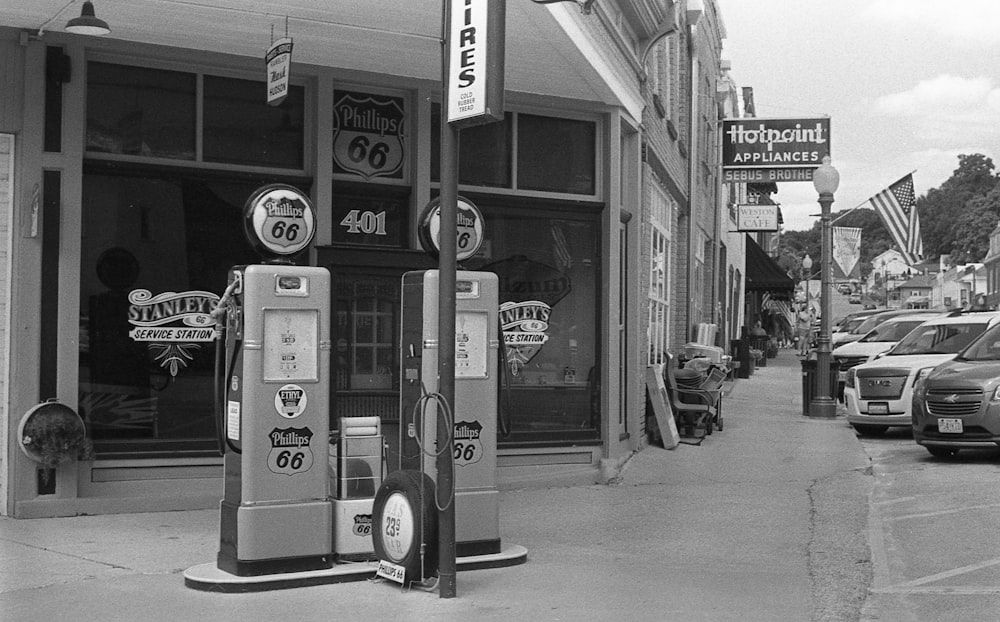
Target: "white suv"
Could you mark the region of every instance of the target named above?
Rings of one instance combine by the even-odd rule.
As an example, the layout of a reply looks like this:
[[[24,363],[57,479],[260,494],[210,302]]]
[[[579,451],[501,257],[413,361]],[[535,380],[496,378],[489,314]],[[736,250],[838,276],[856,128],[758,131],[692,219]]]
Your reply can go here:
[[[844,395],[848,422],[861,434],[882,434],[889,426],[909,427],[911,423],[911,400],[913,388],[917,380],[930,372],[935,366],[952,358],[988,327],[1000,322],[1000,312],[954,312],[947,315],[929,319],[908,334],[883,356],[850,369],[846,373]]]

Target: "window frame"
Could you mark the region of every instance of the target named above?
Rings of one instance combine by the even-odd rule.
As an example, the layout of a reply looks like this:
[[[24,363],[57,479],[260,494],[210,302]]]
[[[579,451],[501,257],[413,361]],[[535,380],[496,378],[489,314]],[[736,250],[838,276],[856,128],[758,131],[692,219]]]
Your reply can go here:
[[[309,76],[293,77],[289,83],[304,89],[304,122],[302,168],[260,166],[219,162],[205,162],[203,156],[204,76],[266,82],[261,79],[260,72],[202,65],[193,70],[190,63],[123,56],[119,54],[95,52],[88,55],[84,64],[85,74],[91,62],[119,65],[129,67],[171,71],[195,75],[195,158],[188,160],[160,157],[96,152],[87,150],[85,141],[83,159],[169,167],[192,168],[239,173],[270,174],[284,176],[311,177],[308,172],[314,170],[314,150],[309,137],[315,135],[315,99]],[[83,120],[86,125],[86,76],[84,76],[85,87]]]

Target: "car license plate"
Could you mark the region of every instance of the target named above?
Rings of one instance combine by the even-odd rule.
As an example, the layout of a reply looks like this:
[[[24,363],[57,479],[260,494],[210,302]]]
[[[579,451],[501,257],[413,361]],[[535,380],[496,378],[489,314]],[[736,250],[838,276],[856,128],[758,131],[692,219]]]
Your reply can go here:
[[[888,414],[889,410],[887,402],[869,402],[868,407],[868,414],[873,415],[881,415]]]
[[[937,420],[938,424],[938,430],[942,433],[963,433],[963,423],[962,419],[944,418],[940,418]]]

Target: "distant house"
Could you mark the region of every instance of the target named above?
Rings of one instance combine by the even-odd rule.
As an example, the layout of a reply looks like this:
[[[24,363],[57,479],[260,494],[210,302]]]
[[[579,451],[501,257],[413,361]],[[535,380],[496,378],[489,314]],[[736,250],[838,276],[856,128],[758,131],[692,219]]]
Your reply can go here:
[[[910,309],[929,309],[932,305],[932,295],[934,286],[936,282],[935,276],[922,274],[918,274],[904,282],[897,287],[898,296],[901,302],[902,307]]]
[[[991,308],[1000,308],[1000,223],[990,234],[989,241],[989,250],[983,261],[986,273],[986,289],[987,305]]]
[[[901,253],[893,248],[874,257],[871,261],[872,269],[866,281],[866,287],[869,292],[883,290],[886,294],[886,305],[890,307],[900,307],[902,303],[897,290],[899,284],[909,279],[913,269],[904,259]]]
[[[987,291],[986,269],[983,263],[971,263],[959,265],[948,266],[940,272],[934,280],[934,286],[931,295],[931,306],[940,306],[950,309],[969,308],[975,304],[977,297],[986,297]]]

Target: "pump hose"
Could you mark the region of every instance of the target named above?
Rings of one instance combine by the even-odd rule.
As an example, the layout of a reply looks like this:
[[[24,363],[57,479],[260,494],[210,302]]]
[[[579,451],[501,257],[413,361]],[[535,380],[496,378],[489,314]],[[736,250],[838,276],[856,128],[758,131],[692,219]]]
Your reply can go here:
[[[413,417],[415,432],[415,441],[423,454],[436,458],[448,451],[448,447],[453,443],[454,426],[453,415],[451,408],[444,396],[437,392],[431,393],[426,392],[426,388],[421,384],[422,395],[415,404],[413,411]],[[440,408],[439,412],[443,414],[444,422],[448,431],[448,440],[442,448],[436,451],[427,449],[421,441],[421,435],[426,407],[432,400],[438,403]],[[442,504],[439,498],[440,488],[435,496],[435,505],[439,512],[449,507],[454,501],[454,487],[448,492],[449,496]],[[419,416],[420,425],[416,425]]]
[[[241,453],[240,449],[230,442],[226,433],[226,405],[223,396],[228,394],[226,387],[228,379],[232,373],[241,345],[241,341],[237,341],[234,348],[232,359],[228,367],[224,368],[225,362],[225,345],[228,338],[228,328],[226,320],[229,311],[227,308],[231,303],[232,294],[238,285],[238,279],[234,278],[228,285],[219,301],[210,314],[215,319],[218,335],[216,342],[216,350],[214,362],[214,373],[216,381],[214,385],[213,397],[216,426],[216,435],[220,455],[225,455],[227,445],[234,453]]]

